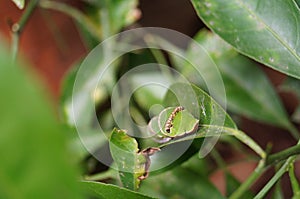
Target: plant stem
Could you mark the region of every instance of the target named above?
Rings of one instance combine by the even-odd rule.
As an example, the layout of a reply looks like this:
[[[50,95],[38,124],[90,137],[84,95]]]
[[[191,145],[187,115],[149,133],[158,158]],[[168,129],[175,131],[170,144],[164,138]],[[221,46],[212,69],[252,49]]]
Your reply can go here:
[[[289,169],[289,173],[290,181],[291,183],[294,196],[295,196],[300,193],[300,190],[299,183],[295,174],[295,170],[293,169],[295,169],[294,164],[291,164]]]
[[[226,127],[222,127],[211,125],[202,125],[200,129],[196,134],[197,135],[193,135],[182,137],[184,138],[175,139],[169,142],[161,144],[159,147],[161,148],[171,144],[184,141],[198,138],[211,137],[217,136],[219,135],[215,133],[215,130],[222,133],[222,135],[230,135],[235,137],[239,140],[245,144],[259,155],[262,159],[266,159],[266,154],[264,150],[253,140],[243,132],[239,130]]]
[[[266,159],[262,159],[259,163],[255,170],[243,184],[230,196],[230,199],[240,198],[242,195],[261,174],[267,167],[286,159],[287,159],[286,163],[279,169],[273,177],[261,191],[256,197],[260,198],[264,196],[267,192],[278,180],[288,169],[290,165],[295,161],[293,160],[297,157],[292,155],[300,154],[300,146],[298,141],[298,144],[294,146],[280,152],[267,156]]]
[[[282,167],[281,167],[271,179],[263,188],[255,197],[254,199],[259,199],[264,197],[265,195],[273,186],[285,172],[287,172],[291,164],[295,161],[296,157],[297,156],[291,156],[293,157],[289,157]]]
[[[273,156],[274,157],[283,159],[289,157],[285,163],[283,165],[276,173],[272,178],[264,187],[256,196],[255,199],[258,199],[263,197],[272,187],[280,178],[283,174],[289,170],[289,168],[294,162],[296,158],[296,155],[292,156],[290,155],[295,154],[299,154],[298,148],[300,144],[300,140],[299,140],[296,146],[290,148],[272,155],[271,154],[269,158],[266,158],[269,159]],[[270,165],[277,161],[276,160],[275,158],[271,158],[271,161],[269,160],[269,165]],[[289,150],[292,148],[294,150]],[[272,161],[274,161],[274,162],[270,162]]]
[[[30,0],[28,4],[26,9],[18,22],[14,24],[13,25],[11,29],[12,29],[12,59],[15,60],[17,56],[18,53],[19,41],[20,36],[26,24],[33,12],[37,5],[39,1],[40,0]]]
[[[251,174],[243,184],[228,198],[231,199],[236,199],[241,198],[241,197],[247,190],[260,176],[264,171],[265,169],[265,162],[263,158],[258,164],[254,171]]]
[[[286,159],[291,156],[293,155],[300,154],[300,144],[299,146],[298,144],[294,146],[279,152],[271,155],[267,157],[266,163],[266,167],[267,166],[278,163],[279,162]]]

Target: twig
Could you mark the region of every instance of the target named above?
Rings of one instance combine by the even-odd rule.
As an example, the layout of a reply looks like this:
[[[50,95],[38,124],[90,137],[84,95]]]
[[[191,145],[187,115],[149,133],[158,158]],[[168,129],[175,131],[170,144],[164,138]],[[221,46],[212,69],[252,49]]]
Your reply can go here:
[[[241,197],[247,190],[260,176],[264,171],[265,169],[265,163],[263,159],[258,163],[258,164],[254,171],[251,174],[247,179],[229,198],[230,199],[236,199],[241,198]]]
[[[17,56],[18,53],[19,41],[20,36],[27,22],[31,16],[33,12],[39,1],[40,0],[30,0],[28,4],[26,9],[20,19],[18,23],[13,24],[11,29],[12,31],[12,59],[15,60]]]

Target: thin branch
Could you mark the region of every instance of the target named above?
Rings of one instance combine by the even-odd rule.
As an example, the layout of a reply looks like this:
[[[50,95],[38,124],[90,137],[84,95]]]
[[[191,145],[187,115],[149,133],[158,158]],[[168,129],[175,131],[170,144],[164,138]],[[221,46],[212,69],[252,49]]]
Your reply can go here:
[[[249,188],[260,176],[265,170],[265,163],[263,159],[258,163],[258,164],[254,171],[251,174],[246,180],[229,198],[230,199],[236,199],[241,198],[241,197]]]
[[[28,4],[26,9],[20,19],[18,23],[13,24],[11,29],[12,31],[12,59],[15,60],[17,56],[18,53],[19,43],[20,36],[27,22],[31,16],[39,1],[40,0],[30,0]]]
[[[285,160],[291,156],[295,155],[300,154],[300,144],[299,146],[298,144],[294,146],[286,149],[277,153],[273,154],[268,156],[266,160],[266,166],[272,165],[277,163],[283,160]]]
[[[287,172],[290,166],[295,160],[296,156],[291,156],[293,157],[289,157],[282,167],[281,167],[271,179],[255,197],[255,199],[259,199],[264,197],[265,195],[273,186],[282,176],[285,172]]]

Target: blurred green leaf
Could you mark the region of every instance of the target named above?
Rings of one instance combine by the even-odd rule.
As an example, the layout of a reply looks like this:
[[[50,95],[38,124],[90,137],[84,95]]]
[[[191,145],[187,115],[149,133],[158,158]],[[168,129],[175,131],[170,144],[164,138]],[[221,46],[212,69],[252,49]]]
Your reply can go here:
[[[148,74],[139,74],[133,77],[130,83],[132,87],[137,87],[137,85],[144,85],[135,90],[134,93],[134,97],[137,103],[146,111],[150,111],[152,106],[154,105],[161,104],[162,102],[163,97],[166,91],[166,89],[158,85],[148,85],[149,82],[156,81],[153,79],[157,79],[157,81],[162,82],[164,77],[161,73],[157,72],[152,72]],[[164,85],[168,84],[167,80]]]
[[[78,173],[73,164],[72,154],[67,151],[66,136],[56,118],[50,103],[46,99],[39,82],[37,82],[33,76],[26,73],[22,67],[11,63],[10,57],[0,49],[0,61],[1,65],[0,70],[0,96],[1,100],[0,107],[1,111],[0,122],[0,158],[1,162],[0,171],[0,198],[11,199],[15,199],[20,198],[24,199],[41,198],[47,199],[60,198],[82,198],[78,184],[76,180]]]
[[[281,184],[281,180],[280,180],[275,184],[275,188],[272,196],[272,199],[284,199],[283,190],[282,192]]]
[[[109,20],[110,24],[111,34],[114,34],[118,32],[124,27],[128,26],[134,22],[139,18],[140,12],[137,8],[138,2],[138,0],[108,0],[110,1],[106,1],[107,5],[107,12],[109,15]]]
[[[208,159],[203,158],[199,158],[199,156],[198,155],[194,155],[188,160],[184,162],[181,166],[181,167],[192,171],[200,175],[206,176],[210,174],[213,169],[211,160],[207,158]]]
[[[295,122],[300,123],[300,105],[298,105],[298,106],[294,112],[292,116],[292,120]]]
[[[288,129],[291,125],[288,116],[270,82],[264,73],[255,62],[237,53],[233,48],[218,37],[218,36],[207,31],[201,31],[194,39],[201,44],[208,52],[211,57],[217,65],[221,73],[225,88],[228,107],[231,111],[259,121],[266,122],[273,125],[283,127]],[[190,59],[197,59],[198,57],[197,52],[193,52],[190,48],[187,53]]]
[[[240,52],[274,69],[291,76],[300,79],[300,51],[298,39],[300,36],[299,28],[300,14],[299,9],[294,1],[279,0],[275,1],[267,1],[255,0],[251,1],[243,0],[226,1],[220,0],[191,0],[199,16],[206,24],[211,29]]]
[[[110,198],[119,199],[124,199],[124,198],[128,199],[132,198],[137,199],[152,199],[154,198],[135,192],[131,191],[127,189],[122,188],[114,185],[101,183],[97,182],[85,181],[83,182],[82,183],[83,187],[85,188],[88,194],[88,195],[93,196],[100,199],[106,199]]]
[[[84,34],[87,41],[92,41],[91,36],[98,39],[98,42],[112,35],[117,33],[125,27],[131,24],[137,20],[140,16],[140,12],[137,8],[138,0],[115,0],[95,1],[86,1],[89,5],[85,11],[85,15],[97,28],[100,31],[98,35],[89,33],[94,33],[88,30],[85,24],[80,23],[80,27]]]
[[[225,172],[226,188],[226,195],[229,196],[236,191],[236,190],[241,184],[231,173],[227,172]],[[249,190],[245,192],[241,197],[244,199],[249,199],[247,198],[252,199],[254,196],[254,194]]]
[[[81,107],[82,113],[76,123],[75,123],[73,111],[73,99],[72,95],[78,69],[80,64],[75,65],[69,70],[64,79],[62,87],[62,91],[60,99],[60,113],[63,121],[66,125],[66,129],[71,132],[72,140],[70,140],[70,144],[78,160],[84,158],[90,151],[94,151],[104,145],[108,140],[104,133],[99,132],[93,128],[93,122],[95,122],[93,119],[94,110],[91,106],[87,105],[88,101],[83,101],[83,103],[76,104]],[[95,93],[97,93],[88,100],[94,101],[90,103],[103,103],[107,96],[105,89],[101,89],[99,86]],[[83,89],[78,91],[74,99],[79,102],[86,91]],[[82,126],[85,130],[80,132],[80,137],[76,129],[76,124]],[[88,149],[85,147],[88,146]],[[104,114],[101,115],[104,116]]]
[[[288,77],[280,86],[280,90],[282,91],[289,92],[293,93],[298,99],[300,102],[300,80],[294,78]]]
[[[142,193],[155,197],[162,199],[176,198],[195,199],[215,198],[213,199],[225,198],[221,194],[207,178],[203,176],[201,176],[194,172],[190,170],[181,168],[182,167],[177,167],[177,168],[160,175],[155,176],[151,176],[144,181],[139,191]]]
[[[140,179],[146,172],[145,167],[147,160],[145,156],[141,153],[139,151],[138,145],[137,141],[133,138],[126,135],[125,131],[121,130],[114,129],[111,134],[110,141],[110,150],[113,158],[117,165],[119,172],[120,177],[124,187],[133,190],[137,190],[139,187],[141,179]]]
[[[25,4],[25,0],[12,0],[12,2],[14,2],[16,6],[20,9],[23,9]]]
[[[293,93],[297,98],[299,103],[300,101],[300,80],[293,78],[289,77],[280,85],[280,89],[281,91]],[[300,123],[300,104],[299,104],[292,115],[292,120],[295,122]]]
[[[74,120],[72,116],[73,115],[72,110],[72,95],[74,84],[75,82],[78,69],[79,69],[80,63],[74,65],[66,74],[63,80],[62,89],[60,98],[60,102],[61,110],[60,108],[62,118],[65,123],[72,127],[76,127],[75,126]],[[92,121],[92,116],[90,112],[89,114],[85,114],[80,120],[81,124],[86,126],[90,126]],[[91,110],[85,109],[86,113],[93,111]]]

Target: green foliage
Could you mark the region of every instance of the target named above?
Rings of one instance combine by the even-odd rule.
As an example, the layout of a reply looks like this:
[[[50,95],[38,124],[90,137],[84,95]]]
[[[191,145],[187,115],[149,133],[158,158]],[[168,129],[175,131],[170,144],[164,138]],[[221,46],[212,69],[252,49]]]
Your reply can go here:
[[[225,88],[227,100],[228,109],[233,112],[263,122],[288,129],[290,129],[292,125],[273,87],[264,73],[255,62],[239,54],[229,45],[222,40],[216,35],[204,30],[199,32],[194,39],[205,48],[218,67],[221,73]],[[188,58],[191,60],[201,59],[195,51],[191,48],[189,48],[186,53]],[[182,72],[189,77],[195,73],[189,64],[182,69]],[[295,137],[299,136],[292,132]],[[272,98],[272,101],[267,100]],[[253,79],[255,76],[255,82]]]
[[[120,130],[114,129],[111,134],[110,139],[110,149],[112,156],[118,167],[120,176],[122,182],[124,187],[133,190],[137,190],[141,181],[140,178],[146,172],[145,167],[147,159],[143,154],[139,152],[138,144],[135,139],[128,136],[124,131]]]
[[[83,181],[81,184],[85,190],[88,196],[99,199],[105,199],[109,198],[118,199],[130,198],[141,199],[152,199],[154,198],[135,192],[113,185],[102,183],[95,182],[89,181]]]
[[[240,52],[274,69],[291,76],[300,79],[300,71],[299,67],[300,61],[300,49],[298,43],[298,39],[300,35],[299,28],[300,15],[299,14],[299,9],[294,1],[279,0],[277,1],[263,1],[257,0],[253,1],[241,0],[228,1],[218,0],[191,0],[199,16],[205,23],[212,30],[236,49]]]
[[[197,174],[190,170],[179,167],[167,172],[163,175],[152,176],[143,183],[140,192],[144,193],[151,196],[163,199],[172,198],[188,198],[192,199],[207,198],[223,199],[224,198],[215,187],[214,187],[206,176],[197,175]]]
[[[180,103],[187,110],[191,112],[194,116],[200,120],[201,125],[205,124],[210,125],[218,125],[227,127],[235,129],[237,128],[235,123],[219,104],[205,92],[196,86],[180,83],[178,83],[171,85],[164,99],[165,106],[175,106],[179,103],[176,99],[184,99]],[[197,107],[197,109],[194,108]]]
[[[80,188],[77,182],[78,171],[74,166],[70,158],[72,154],[67,148],[67,139],[53,111],[53,108],[48,101],[42,91],[42,88],[37,86],[37,82],[34,76],[25,72],[22,65],[12,63],[8,54],[1,49],[0,54],[1,65],[0,66],[0,96],[1,100],[0,107],[1,111],[0,122],[0,157],[1,161],[0,172],[0,198],[15,199],[20,198],[24,199],[41,198],[49,199],[54,198],[81,198]]]
[[[241,184],[241,182],[240,182],[230,173],[226,171],[225,172],[226,189],[226,195],[229,196],[234,193],[234,192]],[[241,198],[246,199],[250,199],[254,197],[254,194],[250,191],[248,191],[244,193],[241,197]]]

